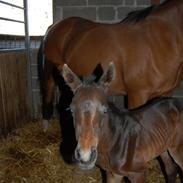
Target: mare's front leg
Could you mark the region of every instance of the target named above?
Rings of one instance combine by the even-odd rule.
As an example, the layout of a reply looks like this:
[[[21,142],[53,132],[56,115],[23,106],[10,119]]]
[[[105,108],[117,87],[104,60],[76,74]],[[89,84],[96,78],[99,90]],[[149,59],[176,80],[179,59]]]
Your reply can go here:
[[[121,183],[122,182],[123,176],[115,174],[108,172],[107,173],[107,183]]]
[[[49,121],[51,118],[53,114],[53,104],[54,96],[55,82],[53,76],[53,67],[54,67],[52,63],[46,60],[45,61],[45,62],[43,74],[43,84],[42,88],[43,96],[42,108],[43,122],[43,130],[46,131],[48,129]]]

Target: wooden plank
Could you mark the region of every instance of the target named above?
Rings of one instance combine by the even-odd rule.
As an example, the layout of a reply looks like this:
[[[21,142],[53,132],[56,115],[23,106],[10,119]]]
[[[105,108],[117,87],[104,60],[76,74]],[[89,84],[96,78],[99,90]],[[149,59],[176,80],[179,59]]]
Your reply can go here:
[[[13,51],[15,52],[0,53],[0,101],[2,101],[2,107],[0,107],[0,119],[3,121],[0,121],[0,126],[2,130],[3,131],[1,135],[5,135],[9,132],[20,126],[28,121],[29,117],[28,104],[28,97],[27,92],[28,94],[27,79],[27,63],[25,55],[25,52],[19,52]]]
[[[4,95],[3,84],[2,80],[3,82],[3,75],[2,77],[3,73],[2,74],[3,69],[2,71],[3,66],[3,62],[0,62],[0,130],[1,128],[0,132],[0,136],[4,135],[5,133],[6,135],[5,129],[6,129],[5,125],[6,127],[6,119],[5,112],[6,114],[5,110],[5,106]],[[4,56],[3,54],[0,58],[2,59],[0,60],[4,60]]]

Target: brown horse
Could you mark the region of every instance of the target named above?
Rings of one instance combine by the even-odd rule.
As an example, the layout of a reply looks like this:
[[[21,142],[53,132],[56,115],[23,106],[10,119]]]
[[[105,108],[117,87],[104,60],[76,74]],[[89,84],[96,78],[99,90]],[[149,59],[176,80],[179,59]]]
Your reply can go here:
[[[107,91],[110,87],[110,85],[115,77],[116,72],[113,64],[110,64],[108,69],[102,76],[98,83],[92,83],[82,82],[69,68],[65,63],[62,73],[65,80],[74,93],[74,96],[70,108],[73,114],[74,124],[76,136],[78,143],[75,152],[75,158],[81,168],[86,169],[92,169],[96,163],[102,168],[107,171],[107,183],[120,183],[123,177],[126,176],[134,183],[145,183],[145,171],[147,167],[147,162],[160,155],[163,159],[165,163],[165,167],[168,174],[168,182],[171,183],[175,182],[176,170],[170,159],[169,153],[183,171],[183,135],[182,131],[183,127],[183,99],[173,98],[165,98],[159,99],[152,103],[138,109],[124,112],[120,111],[112,105],[107,102]]]
[[[128,95],[128,106],[130,109],[135,108],[144,104],[149,100],[155,97],[170,95],[173,89],[179,84],[182,79],[183,55],[183,0],[168,0],[162,4],[153,6],[137,11],[132,12],[121,22],[114,24],[105,24],[97,23],[78,17],[72,17],[56,23],[49,27],[43,42],[43,50],[45,61],[41,63],[44,65],[43,78],[43,118],[48,120],[51,116],[51,108],[53,100],[53,94],[55,83],[53,77],[54,69],[59,67],[60,70],[65,62],[73,70],[79,76],[85,76],[92,73],[97,64],[101,64],[102,68],[105,69],[109,62],[113,60],[116,70],[115,78],[112,82],[108,91],[108,95]]]
[[[62,68],[63,63],[67,63],[78,76],[89,75],[99,62],[105,70],[109,61],[113,60],[116,68],[116,74],[115,78],[112,82],[108,91],[108,95],[128,95],[128,100],[129,108],[134,108],[143,104],[150,99],[159,96],[166,96],[179,84],[182,78],[183,38],[182,40],[183,24],[182,20],[183,10],[183,2],[180,0],[169,0],[162,4],[138,11],[133,12],[126,17],[122,22],[115,24],[105,24],[95,23],[85,19],[74,17],[56,23],[49,28],[43,42],[43,50],[45,61],[41,63],[45,66],[41,67],[43,76],[43,118],[47,120],[51,118],[52,112],[53,93],[55,84],[53,77],[57,68]],[[65,96],[65,100],[69,99]]]

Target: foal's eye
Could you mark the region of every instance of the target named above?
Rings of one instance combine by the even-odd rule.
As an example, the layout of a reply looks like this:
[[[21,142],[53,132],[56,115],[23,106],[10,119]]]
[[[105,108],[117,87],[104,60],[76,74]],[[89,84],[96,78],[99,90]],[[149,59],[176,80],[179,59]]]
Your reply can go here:
[[[106,107],[104,107],[103,112],[104,114],[108,112],[108,108]]]
[[[66,111],[71,111],[69,112],[73,113],[73,109],[70,107],[66,108]]]

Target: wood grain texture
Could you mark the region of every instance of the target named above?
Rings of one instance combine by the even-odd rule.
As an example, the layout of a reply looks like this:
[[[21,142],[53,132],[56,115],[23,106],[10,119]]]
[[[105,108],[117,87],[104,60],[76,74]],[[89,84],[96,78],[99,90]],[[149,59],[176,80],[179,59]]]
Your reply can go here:
[[[5,136],[11,131],[22,125],[24,123],[29,119],[28,102],[28,97],[27,76],[27,61],[26,59],[25,52],[15,51],[11,52],[4,52],[6,53],[1,52],[0,55],[0,110],[0,136]]]

